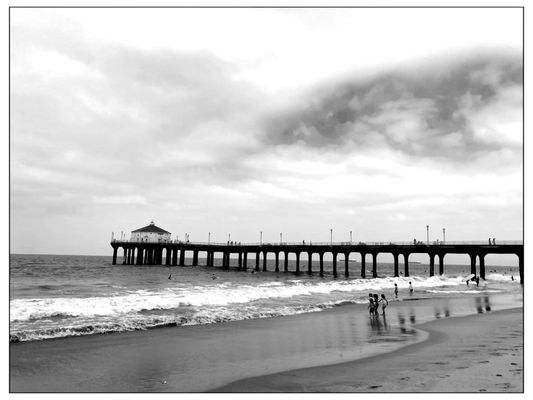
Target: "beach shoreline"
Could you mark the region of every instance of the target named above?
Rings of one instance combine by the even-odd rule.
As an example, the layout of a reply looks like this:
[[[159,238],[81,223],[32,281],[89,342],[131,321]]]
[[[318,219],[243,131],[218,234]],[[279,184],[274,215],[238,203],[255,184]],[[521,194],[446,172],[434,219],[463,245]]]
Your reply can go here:
[[[433,352],[427,350],[427,343],[440,337],[439,330],[432,331],[432,322],[418,326],[414,315],[422,316],[421,309],[430,307],[445,312],[439,299],[425,299],[420,301],[392,302],[389,314],[391,321],[395,312],[410,311],[413,324],[406,322],[406,329],[416,328],[428,331],[430,335],[427,341],[404,347],[424,338],[410,333],[413,340],[395,343],[381,349],[387,354],[375,356],[353,346],[334,351],[318,339],[336,339],[330,335],[346,336],[352,332],[344,326],[357,315],[368,322],[366,307],[359,305],[346,305],[318,312],[281,317],[172,328],[165,328],[105,335],[92,335],[32,342],[14,343],[10,345],[10,391],[15,392],[135,392],[274,391],[366,391],[365,386],[343,385],[333,379],[341,374],[326,372],[331,368],[343,368],[344,363],[375,363],[378,370],[387,371],[389,357],[397,357],[398,352],[411,351],[419,346],[430,356]],[[501,333],[514,341],[510,348],[508,357],[520,359],[514,369],[523,368],[522,352],[518,345],[523,345],[522,326],[522,308],[495,312],[493,303],[493,310],[476,316],[474,307],[469,317],[445,317],[435,322],[435,326],[457,321],[468,321],[465,327],[476,331],[487,330],[492,334],[500,327],[513,327],[513,331]],[[319,387],[301,383],[296,374],[310,369],[322,376],[323,385]],[[401,381],[397,386],[368,385],[383,391],[419,391],[433,390],[437,386],[425,386],[415,389]],[[478,355],[485,350],[498,351],[498,345],[486,339],[486,347],[479,350]],[[310,351],[317,343],[327,347],[321,352]],[[519,387],[515,378],[509,389],[513,391]],[[372,336],[378,340],[383,332],[374,331]],[[461,299],[473,307],[474,299]],[[306,336],[305,332],[315,332],[318,337]],[[478,391],[472,388],[465,391]]]
[[[522,307],[485,314],[479,314],[432,321],[421,324],[417,328],[430,333],[426,340],[406,346],[391,352],[340,364],[294,370],[237,381],[214,390],[214,392],[454,392],[458,393],[477,392],[515,392],[520,393],[524,391],[523,314]]]

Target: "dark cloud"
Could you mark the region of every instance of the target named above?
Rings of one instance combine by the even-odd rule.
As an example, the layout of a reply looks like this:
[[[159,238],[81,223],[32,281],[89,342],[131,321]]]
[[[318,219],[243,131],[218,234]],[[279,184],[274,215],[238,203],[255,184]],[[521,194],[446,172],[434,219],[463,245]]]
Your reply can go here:
[[[264,142],[271,145],[289,145],[298,143],[313,147],[344,147],[350,151],[385,145],[412,156],[431,157],[441,157],[462,160],[481,154],[498,151],[505,147],[514,147],[512,143],[483,137],[476,133],[477,126],[471,122],[469,116],[498,101],[502,92],[509,88],[521,91],[522,83],[522,59],[515,55],[486,55],[452,61],[439,65],[423,66],[383,73],[368,79],[348,79],[318,88],[297,107],[290,111],[272,115],[266,120]],[[521,104],[510,104],[521,110]]]

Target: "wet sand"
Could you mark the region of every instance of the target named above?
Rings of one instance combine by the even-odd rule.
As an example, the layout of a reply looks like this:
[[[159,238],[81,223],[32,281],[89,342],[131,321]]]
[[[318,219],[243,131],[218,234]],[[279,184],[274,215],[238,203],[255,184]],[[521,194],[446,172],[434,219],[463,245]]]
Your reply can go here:
[[[438,320],[419,325],[418,328],[428,332],[430,337],[423,342],[404,347],[391,353],[340,364],[295,370],[238,381],[217,389],[221,392],[523,392],[523,331],[522,308],[469,316]]]
[[[391,302],[387,313],[390,323],[370,324],[365,305],[347,305],[319,312],[284,317],[228,322],[201,326],[171,327],[142,331],[10,344],[10,390],[16,392],[157,392],[248,391],[252,392],[323,391],[345,392],[360,391],[521,391],[523,386],[523,362],[522,309],[499,311],[496,299],[491,298],[492,311],[481,309],[489,305],[470,298],[444,302],[433,299],[417,301]],[[473,316],[454,318],[465,306]],[[430,314],[438,321],[417,325],[418,321],[427,319]],[[416,330],[417,326],[430,335]],[[408,342],[417,344],[402,347]]]

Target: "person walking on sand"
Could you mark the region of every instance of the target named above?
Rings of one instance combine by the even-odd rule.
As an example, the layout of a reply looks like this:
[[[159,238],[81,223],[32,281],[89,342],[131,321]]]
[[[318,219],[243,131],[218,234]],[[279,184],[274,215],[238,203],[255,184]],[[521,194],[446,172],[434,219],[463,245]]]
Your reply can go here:
[[[409,290],[411,296],[413,293],[413,291],[412,282],[409,282]]]
[[[398,296],[398,287],[396,283],[394,285],[395,289],[394,287],[394,292],[396,299]]]
[[[381,293],[381,299],[379,300],[382,304],[381,303],[382,309],[382,314],[384,317],[385,313],[385,309],[388,305],[388,301],[383,293],[382,295]]]

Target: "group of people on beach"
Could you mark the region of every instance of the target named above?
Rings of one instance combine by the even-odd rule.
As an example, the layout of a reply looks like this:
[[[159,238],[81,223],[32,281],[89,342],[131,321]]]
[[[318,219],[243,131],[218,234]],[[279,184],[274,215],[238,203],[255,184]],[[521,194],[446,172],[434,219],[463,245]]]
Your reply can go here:
[[[370,316],[378,316],[379,314],[379,307],[381,302],[382,311],[382,315],[385,315],[385,309],[388,305],[388,301],[383,293],[382,295],[381,293],[381,298],[379,298],[378,294],[375,294],[369,293],[369,305],[368,305]]]

